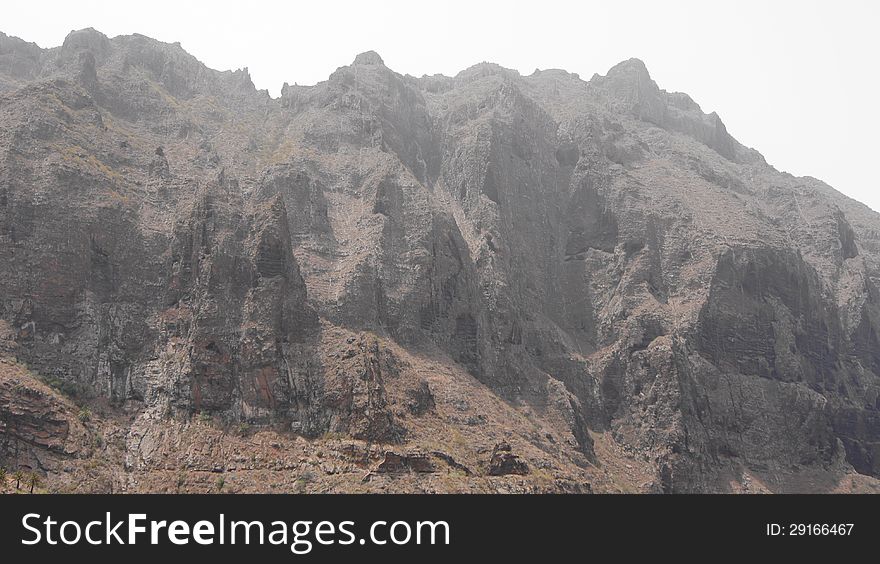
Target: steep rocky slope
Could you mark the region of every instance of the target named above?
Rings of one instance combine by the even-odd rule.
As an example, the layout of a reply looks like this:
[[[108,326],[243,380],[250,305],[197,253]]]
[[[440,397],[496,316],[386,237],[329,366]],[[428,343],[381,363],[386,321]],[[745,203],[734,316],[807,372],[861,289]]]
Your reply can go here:
[[[780,173],[729,135],[717,114],[706,115],[688,95],[660,90],[640,60],[626,61],[588,81],[563,71],[537,71],[528,77],[484,62],[451,77],[398,75],[369,51],[316,86],[285,86],[278,100],[254,88],[246,70],[217,73],[179,48],[138,35],[111,38],[85,29],[47,50],[0,33],[0,372],[0,464],[46,472],[49,490],[100,491],[525,491],[875,491],[880,470],[880,216],[817,180]]]

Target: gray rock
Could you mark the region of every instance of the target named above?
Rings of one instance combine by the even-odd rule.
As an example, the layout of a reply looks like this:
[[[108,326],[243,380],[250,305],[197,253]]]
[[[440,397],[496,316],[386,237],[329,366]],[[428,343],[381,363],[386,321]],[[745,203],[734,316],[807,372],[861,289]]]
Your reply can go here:
[[[0,34],[0,318],[9,330],[2,346],[44,377],[152,422],[197,416],[289,430],[311,437],[337,433],[372,443],[402,443],[443,405],[468,411],[471,402],[444,396],[443,380],[413,380],[398,351],[463,369],[494,394],[564,432],[565,458],[585,467],[602,463],[593,436],[606,433],[624,450],[650,462],[652,481],[665,491],[728,491],[730,476],[750,472],[780,484],[803,470],[880,476],[880,216],[816,180],[781,174],[730,136],[717,114],[706,115],[688,95],[661,90],[639,60],[626,61],[587,82],[563,71],[537,71],[528,77],[485,62],[452,77],[401,77],[369,51],[316,86],[286,86],[279,100],[255,89],[247,71],[220,72],[209,69],[179,47],[137,35],[112,38],[83,29],[52,51]],[[495,447],[489,473],[525,474],[530,464],[507,449]],[[457,419],[470,432],[484,428],[488,419],[471,413]],[[129,443],[145,450],[152,443],[135,424]],[[546,449],[555,435],[534,431],[536,448]]]

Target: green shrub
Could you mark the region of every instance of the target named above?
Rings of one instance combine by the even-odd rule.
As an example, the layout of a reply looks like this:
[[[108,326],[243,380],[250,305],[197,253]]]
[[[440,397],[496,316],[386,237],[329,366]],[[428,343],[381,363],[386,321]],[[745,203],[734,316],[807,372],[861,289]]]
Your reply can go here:
[[[28,476],[29,494],[33,494],[35,488],[41,486],[41,478],[37,473],[33,472]]]

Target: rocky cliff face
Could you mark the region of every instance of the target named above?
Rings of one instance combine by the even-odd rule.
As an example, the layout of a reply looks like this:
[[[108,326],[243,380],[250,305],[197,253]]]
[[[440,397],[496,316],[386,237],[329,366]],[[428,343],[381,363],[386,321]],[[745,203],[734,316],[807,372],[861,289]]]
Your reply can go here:
[[[369,51],[313,87],[286,86],[277,100],[255,89],[246,71],[213,72],[180,48],[137,35],[110,39],[92,29],[70,33],[62,47],[46,50],[0,33],[0,341],[6,364],[0,364],[0,462],[44,470],[63,490],[85,482],[93,490],[210,489],[213,472],[239,491],[871,491],[880,472],[880,216],[815,179],[781,174],[730,136],[717,114],[706,115],[688,95],[660,90],[640,60],[626,61],[588,81],[556,69],[526,76],[486,63],[453,76],[401,77]]]

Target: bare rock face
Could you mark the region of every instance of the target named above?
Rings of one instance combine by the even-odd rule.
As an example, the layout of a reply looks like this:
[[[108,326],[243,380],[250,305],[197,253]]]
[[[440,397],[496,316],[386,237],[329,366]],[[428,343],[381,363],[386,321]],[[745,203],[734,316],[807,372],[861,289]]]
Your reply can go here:
[[[246,70],[219,72],[207,68],[179,47],[137,35],[113,38],[82,29],[50,51],[0,33],[0,356],[18,361],[84,406],[101,406],[106,433],[123,438],[100,452],[109,466],[89,483],[136,491],[161,489],[170,479],[167,468],[223,468],[243,474],[242,492],[266,489],[274,463],[292,475],[277,484],[300,491],[748,491],[837,491],[876,484],[880,460],[880,216],[818,181],[778,172],[730,136],[717,114],[705,114],[689,96],[661,90],[640,60],[625,61],[588,81],[556,69],[525,76],[485,62],[453,76],[401,77],[368,51],[315,87],[286,86],[277,100],[255,89]],[[1,462],[25,465],[19,446],[69,457],[70,417],[43,396],[17,393],[0,379]],[[245,441],[246,433],[274,434],[269,444]]]
[[[5,455],[14,457],[18,467],[32,471],[58,470],[65,459],[83,458],[94,454],[93,436],[86,426],[88,412],[79,411],[70,401],[61,397],[47,385],[33,378],[23,366],[5,358],[0,363],[0,448]]]
[[[512,474],[525,475],[529,473],[528,465],[512,452],[511,446],[507,443],[498,443],[493,449],[489,465],[489,474],[495,476],[510,475]]]

